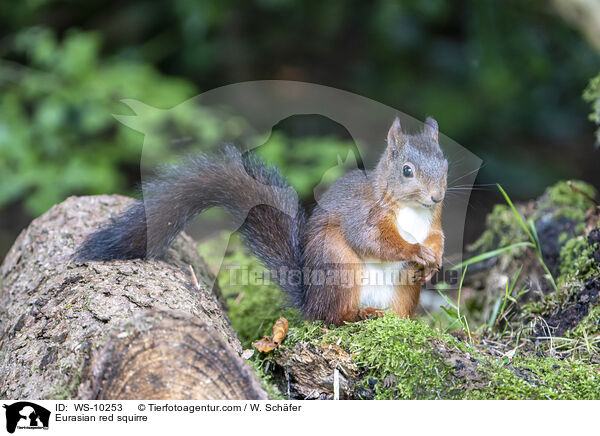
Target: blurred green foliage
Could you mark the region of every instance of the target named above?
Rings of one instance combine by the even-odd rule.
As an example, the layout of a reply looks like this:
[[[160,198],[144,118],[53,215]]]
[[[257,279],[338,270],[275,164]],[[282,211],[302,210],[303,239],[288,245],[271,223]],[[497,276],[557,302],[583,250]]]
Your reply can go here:
[[[95,194],[109,192],[127,192],[132,184],[126,171],[139,165],[143,144],[145,164],[166,162],[178,156],[177,137],[186,143],[200,144],[203,151],[216,148],[224,142],[239,135],[245,127],[244,120],[218,115],[197,105],[184,103],[198,92],[190,82],[162,75],[149,65],[116,58],[102,59],[99,34],[91,32],[71,31],[59,42],[51,29],[34,27],[15,35],[14,53],[25,57],[27,65],[6,61],[0,62],[0,92],[4,95],[0,107],[0,208],[23,197],[28,213],[38,215],[71,194]],[[313,185],[351,145],[334,137],[293,139],[276,131],[260,149],[261,156],[270,163],[278,166],[303,195],[311,195]],[[330,183],[341,175],[343,169],[333,170],[328,179]],[[112,115],[126,110],[125,105],[130,107],[135,115]]]
[[[598,126],[600,126],[600,78],[600,74],[591,80],[584,92],[583,96],[584,100],[591,104],[592,111],[588,118]],[[596,146],[600,148],[600,127],[596,131]]]
[[[138,165],[143,136],[115,121],[111,114],[123,110],[118,100],[124,95],[159,105],[173,105],[192,95],[196,89],[188,82],[164,76],[148,65],[112,58],[104,59],[100,52],[100,37],[94,32],[71,31],[59,42],[52,30],[41,28],[31,28],[14,35],[13,53],[23,57],[24,63],[0,61],[0,155],[0,207],[22,198],[30,214],[37,215],[70,194],[102,193],[125,190],[127,183],[124,165]]]
[[[484,171],[488,180],[504,184],[516,198],[537,194],[555,179],[597,173],[589,169],[593,161],[568,149],[589,146],[593,126],[584,119],[589,110],[579,97],[588,80],[600,70],[599,56],[542,1],[505,0],[501,6],[493,0],[469,0],[459,3],[440,0],[371,1],[349,0],[316,1],[266,0],[212,2],[205,0],[143,0],[68,2],[61,0],[32,0],[0,3],[0,216],[13,216],[14,208],[26,211],[17,227],[70,194],[131,193],[139,178],[139,163],[144,138],[139,120],[116,121],[111,114],[131,115],[144,107],[126,107],[120,99],[138,100],[148,106],[169,109],[202,92],[229,83],[267,78],[310,81],[362,94],[422,119],[427,115],[435,116],[444,132],[489,162]],[[328,168],[327,179],[334,179],[341,170],[336,156],[345,158],[354,145],[331,131],[321,133],[276,131],[259,152],[269,161],[282,167],[282,171],[306,198]],[[243,119],[226,126],[200,110],[156,111],[149,120],[155,141],[172,141],[175,132],[211,147],[239,131]],[[151,161],[161,162],[171,159],[170,149],[157,147]],[[598,81],[588,87],[587,99],[597,97]]]
[[[349,170],[356,168],[356,160],[351,157],[348,161],[348,152],[352,153],[354,144],[349,141],[344,141],[334,137],[306,138],[291,138],[276,130],[263,145],[256,149],[257,154],[270,164],[277,166],[288,181],[297,191],[302,198],[311,198],[315,189],[326,188]]]

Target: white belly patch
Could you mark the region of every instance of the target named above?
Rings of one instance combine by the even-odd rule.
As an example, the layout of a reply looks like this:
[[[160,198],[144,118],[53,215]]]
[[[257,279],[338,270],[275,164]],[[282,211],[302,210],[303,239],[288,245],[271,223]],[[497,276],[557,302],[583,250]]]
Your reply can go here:
[[[360,305],[364,307],[373,307],[379,309],[386,309],[390,307],[395,294],[397,285],[407,278],[401,275],[406,266],[407,262],[382,262],[366,260],[364,266],[364,271],[361,277]],[[409,244],[423,243],[429,234],[432,217],[431,210],[423,207],[405,207],[397,211],[396,218],[396,225],[399,233]]]
[[[397,262],[389,263],[372,261],[374,262],[365,262],[364,267],[364,272],[360,278],[361,282],[360,305],[364,307],[373,307],[379,309],[385,309],[390,307],[395,293],[396,285],[400,283],[400,276],[407,262]]]
[[[396,226],[401,237],[411,244],[422,243],[427,237],[430,230],[432,215],[431,210],[423,207],[406,207],[399,210],[396,215]]]

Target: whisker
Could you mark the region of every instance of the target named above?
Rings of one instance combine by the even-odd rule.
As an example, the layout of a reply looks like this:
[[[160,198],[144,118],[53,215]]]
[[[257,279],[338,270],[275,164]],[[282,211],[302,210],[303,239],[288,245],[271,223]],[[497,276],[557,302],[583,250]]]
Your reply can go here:
[[[476,209],[470,202],[466,202],[466,205],[467,209],[476,210]],[[444,205],[445,207],[448,206],[447,199],[448,201],[448,197],[447,196],[444,200]],[[458,199],[459,198],[455,198],[454,201],[457,201]],[[466,200],[463,198],[461,198],[462,201]]]
[[[473,186],[478,187],[487,186],[491,186],[495,187],[498,186],[494,183],[487,184],[483,184],[474,183],[474,184],[470,185],[472,184],[459,185],[453,186],[451,187],[468,187]]]
[[[457,188],[451,187],[453,188],[447,188],[447,191],[488,191],[493,191],[493,189],[482,187],[478,187],[466,188],[468,187],[461,188]]]
[[[450,182],[450,184],[452,184],[459,180],[464,178],[478,171],[483,168],[486,164],[484,163],[479,167],[457,178]]]
[[[451,166],[454,166],[458,164],[459,163],[463,162],[465,159],[465,157],[463,155],[460,159],[456,160],[450,159],[452,158],[447,157],[448,164]]]

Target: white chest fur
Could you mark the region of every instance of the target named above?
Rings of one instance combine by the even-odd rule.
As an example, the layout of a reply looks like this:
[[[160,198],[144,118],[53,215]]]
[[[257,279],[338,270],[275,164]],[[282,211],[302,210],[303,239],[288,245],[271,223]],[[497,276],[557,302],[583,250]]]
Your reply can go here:
[[[395,294],[396,287],[400,282],[402,273],[407,262],[388,262],[390,263],[369,261],[364,264],[364,271],[361,277],[361,282],[360,305],[366,307],[373,307],[379,309],[385,309],[389,307]]]
[[[361,281],[360,305],[366,307],[370,306],[379,309],[389,308],[394,297],[398,283],[407,278],[402,275],[407,262],[388,262],[366,261],[364,265],[364,271]],[[423,243],[430,231],[432,216],[431,210],[423,207],[405,207],[397,211],[396,218],[396,225],[399,233],[409,244]]]
[[[396,226],[401,237],[411,244],[421,243],[426,239],[429,233],[431,224],[432,216],[431,209],[423,207],[406,207],[399,209],[396,215]]]

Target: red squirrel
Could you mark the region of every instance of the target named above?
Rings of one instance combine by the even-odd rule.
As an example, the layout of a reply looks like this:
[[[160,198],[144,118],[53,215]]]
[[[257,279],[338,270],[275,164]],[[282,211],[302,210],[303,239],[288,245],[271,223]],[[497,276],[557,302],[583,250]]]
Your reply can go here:
[[[388,131],[387,146],[376,167],[369,171],[354,170],[339,178],[323,195],[309,217],[299,202],[297,196],[276,169],[267,166],[251,153],[241,154],[234,146],[225,146],[219,154],[195,156],[182,164],[165,168],[155,180],[144,185],[144,198],[106,226],[88,236],[76,254],[79,261],[162,257],[173,240],[192,218],[210,207],[221,206],[242,224],[239,229],[247,246],[276,276],[279,285],[287,292],[292,304],[298,307],[307,320],[320,320],[337,325],[379,315],[387,308],[403,318],[414,314],[424,279],[423,269],[430,273],[441,266],[444,247],[444,236],[441,224],[442,204],[446,192],[448,163],[438,143],[438,124],[433,118],[427,118],[422,132],[411,134],[403,133],[398,117]],[[291,215],[282,211],[292,209],[296,212]],[[249,176],[259,183],[247,183]]]

